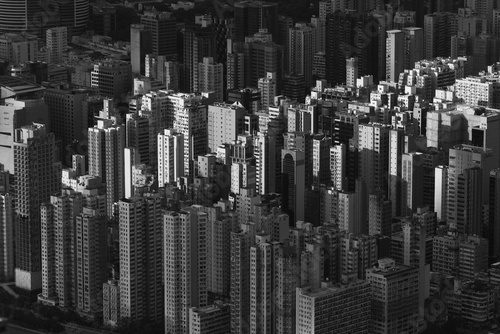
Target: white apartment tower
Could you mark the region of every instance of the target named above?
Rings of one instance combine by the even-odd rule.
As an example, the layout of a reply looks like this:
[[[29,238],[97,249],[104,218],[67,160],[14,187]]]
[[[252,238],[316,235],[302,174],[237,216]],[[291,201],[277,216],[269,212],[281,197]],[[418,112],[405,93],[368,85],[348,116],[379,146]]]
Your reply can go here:
[[[208,133],[208,146],[211,152],[215,152],[220,145],[231,143],[237,139],[238,135],[243,133],[245,120],[244,117],[246,113],[245,109],[235,104],[232,105],[224,103],[216,103],[216,104],[208,106],[208,121],[207,125]]]

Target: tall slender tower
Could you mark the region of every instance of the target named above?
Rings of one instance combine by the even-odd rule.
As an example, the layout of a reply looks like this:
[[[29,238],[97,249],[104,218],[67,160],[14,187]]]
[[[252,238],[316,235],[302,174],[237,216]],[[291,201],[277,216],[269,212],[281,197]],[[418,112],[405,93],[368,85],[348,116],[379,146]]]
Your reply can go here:
[[[179,212],[169,212],[164,215],[164,266],[165,272],[164,276],[165,284],[165,333],[182,334],[189,333],[189,307],[207,306],[207,263],[206,242],[207,214],[200,211],[195,207],[188,207]]]
[[[40,226],[40,204],[49,201],[51,195],[59,192],[61,186],[60,181],[61,165],[56,160],[56,147],[54,135],[47,133],[46,125],[34,123],[15,130],[14,143],[14,167],[16,200],[15,204],[16,220],[16,263],[15,278],[17,287],[28,290],[36,290],[41,288],[41,269]]]
[[[98,176],[106,183],[107,201],[107,212],[108,216],[112,216],[114,203],[120,200],[124,195],[124,160],[125,130],[120,126],[114,125],[112,120],[108,119],[101,119],[96,126],[88,129],[88,141],[89,147],[88,151],[89,175]]]

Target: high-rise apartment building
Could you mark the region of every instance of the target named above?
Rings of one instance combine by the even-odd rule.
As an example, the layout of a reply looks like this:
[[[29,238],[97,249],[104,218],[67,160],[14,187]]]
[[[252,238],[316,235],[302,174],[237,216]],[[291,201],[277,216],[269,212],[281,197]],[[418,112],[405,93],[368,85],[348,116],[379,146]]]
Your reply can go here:
[[[366,280],[370,283],[372,303],[370,333],[390,333],[394,332],[403,333],[418,333],[419,329],[418,322],[418,303],[419,295],[418,272],[417,268],[407,266],[395,265],[394,260],[385,258],[378,261],[378,267],[367,270],[366,276]]]
[[[278,95],[277,88],[276,73],[267,73],[266,77],[260,78],[258,81],[258,88],[261,94],[261,106],[263,110],[268,110],[270,106],[273,106],[275,97]]]
[[[399,78],[399,74],[404,71],[405,61],[405,34],[400,30],[387,30],[386,53],[386,80],[390,82],[397,82]]]
[[[56,149],[54,135],[47,132],[45,125],[35,123],[16,129],[14,136],[14,162],[15,190],[16,198],[15,202],[16,224],[16,267],[15,274],[16,286],[28,290],[36,290],[41,288],[42,279],[41,252],[41,227],[40,207],[42,203],[49,201],[51,195],[59,192],[61,185],[60,179],[61,167],[60,163],[56,162]]]
[[[47,29],[46,36],[47,58],[47,62],[54,64],[61,63],[64,55],[66,51],[67,47],[68,36],[67,27],[56,27]]]
[[[235,104],[231,105],[224,103],[216,103],[216,104],[208,106],[208,119],[207,123],[208,129],[208,147],[211,152],[216,152],[220,145],[232,143],[235,139],[236,141],[238,135],[242,134],[244,130],[244,117],[246,114],[246,110]]]
[[[108,216],[112,217],[114,203],[118,202],[124,195],[124,161],[125,131],[123,127],[114,125],[112,119],[99,119],[97,125],[88,129],[88,158],[89,174],[93,176],[99,176],[106,183],[107,205],[107,212]]]
[[[119,202],[119,240],[120,254],[119,258],[120,264],[120,318],[129,318],[135,321],[143,320],[160,321],[163,316],[163,267],[162,263],[163,255],[163,235],[161,195],[146,193],[142,197],[136,196],[129,199],[124,199]]]
[[[170,129],[165,129],[163,132],[158,134],[158,181],[159,185],[163,185],[173,183],[175,183],[179,178],[184,176],[184,139],[183,135]]]
[[[371,309],[370,290],[370,285],[364,281],[358,281],[346,285],[334,286],[325,286],[317,289],[303,288],[297,288],[296,297],[296,324],[295,329],[297,333],[311,334],[330,333],[369,333],[369,326]]]
[[[14,269],[15,264],[14,259],[15,259],[14,248],[14,223],[15,219],[14,214],[14,204],[13,197],[14,196],[3,190],[0,194],[0,247],[0,281],[11,281],[14,279],[15,267]]]
[[[198,80],[194,88],[194,92],[195,91],[206,93],[211,92],[213,94],[215,101],[223,101],[224,97],[224,67],[222,63],[215,63],[213,57],[204,57],[202,62],[198,63]]]
[[[194,307],[203,307],[207,305],[207,255],[206,250],[207,214],[194,207],[188,207],[179,212],[168,212],[163,216],[164,226],[164,252],[165,308],[164,312],[165,322],[165,332],[175,334],[190,333],[189,308]]]

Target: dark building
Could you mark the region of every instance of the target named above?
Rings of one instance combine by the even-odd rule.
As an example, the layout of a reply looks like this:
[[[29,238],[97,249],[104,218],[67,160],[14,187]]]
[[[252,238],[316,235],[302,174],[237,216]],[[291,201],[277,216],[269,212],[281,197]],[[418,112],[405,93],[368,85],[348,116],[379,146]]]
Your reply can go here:
[[[235,3],[234,8],[234,21],[233,40],[243,42],[247,36],[250,36],[256,33],[263,28],[267,29],[276,39],[277,35],[277,4],[263,1],[253,1],[246,0]]]
[[[177,51],[176,46],[177,42],[176,23],[175,17],[169,12],[153,12],[145,12],[141,17],[141,24],[143,24],[146,30],[151,33],[151,41],[152,45],[151,50],[153,54],[157,56],[160,55],[165,56],[169,60],[175,60],[177,57]]]

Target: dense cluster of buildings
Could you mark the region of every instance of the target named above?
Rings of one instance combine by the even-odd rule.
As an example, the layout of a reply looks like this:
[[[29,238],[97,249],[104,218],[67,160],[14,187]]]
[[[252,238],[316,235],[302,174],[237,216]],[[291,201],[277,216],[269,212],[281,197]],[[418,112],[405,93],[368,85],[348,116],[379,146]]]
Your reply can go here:
[[[500,283],[500,3],[488,0],[469,0],[460,6],[450,1],[320,1],[314,16],[304,23],[282,14],[277,3],[245,0],[236,2],[229,17],[206,12],[187,24],[177,14],[197,8],[195,3],[179,2],[164,12],[147,3],[116,4],[78,0],[57,2],[46,8],[34,2],[0,1],[0,282],[14,282],[17,288],[36,293],[41,304],[72,310],[107,327],[147,321],[164,327],[167,334],[334,333],[417,333],[459,318],[461,326],[473,330],[493,328],[497,320]],[[139,22],[130,25],[130,41],[113,41],[108,36],[124,28],[116,25],[117,11],[125,5],[135,8]],[[46,13],[45,21],[35,13]]]

